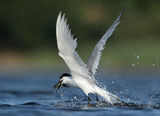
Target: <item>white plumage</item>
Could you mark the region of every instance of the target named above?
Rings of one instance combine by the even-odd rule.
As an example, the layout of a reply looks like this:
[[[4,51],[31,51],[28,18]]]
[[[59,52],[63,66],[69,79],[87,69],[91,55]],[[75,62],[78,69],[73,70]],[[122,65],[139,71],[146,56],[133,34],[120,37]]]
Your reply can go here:
[[[94,48],[94,49],[90,57],[87,62],[87,65],[90,70],[92,74],[93,77],[96,72],[96,70],[98,67],[100,59],[102,53],[101,52],[104,48],[104,46],[109,37],[110,37],[116,28],[116,27],[120,22],[120,21],[123,11],[122,11],[119,16],[112,25],[103,36]]]
[[[72,77],[73,78],[64,77],[63,79],[63,83],[67,83],[74,87],[80,88],[80,89],[84,91],[84,93],[88,96],[89,93],[97,94],[103,97],[107,102],[112,103],[118,102],[118,97],[99,87],[95,84],[95,80],[94,76],[98,67],[100,58],[101,56],[101,52],[104,48],[104,46],[107,40],[112,34],[116,27],[120,22],[120,19],[122,15],[123,11],[122,11],[119,16],[108,30],[103,36],[94,48],[94,49],[91,55],[86,64],[84,63],[76,51],[77,44],[76,39],[74,39],[69,28],[69,26],[67,23],[67,19],[65,19],[65,15],[62,16],[61,11],[59,14],[57,20],[56,28],[57,44],[59,52],[59,54],[63,59],[67,65],[70,70]]]

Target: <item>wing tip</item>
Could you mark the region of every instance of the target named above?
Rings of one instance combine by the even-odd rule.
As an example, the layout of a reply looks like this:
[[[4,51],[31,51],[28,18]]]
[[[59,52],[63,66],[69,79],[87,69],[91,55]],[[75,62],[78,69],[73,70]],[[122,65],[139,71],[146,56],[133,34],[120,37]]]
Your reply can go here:
[[[67,26],[67,18],[65,18],[65,13],[62,13],[62,11],[60,11],[57,18],[57,22],[56,22],[56,32],[58,33],[60,30],[64,29],[70,26]],[[63,25],[63,26],[62,26]],[[58,34],[57,34],[58,35]]]
[[[127,7],[128,6],[125,6],[120,13],[119,18],[119,22],[122,18],[122,15],[123,17],[125,10],[126,12]]]
[[[65,13],[62,14],[62,11],[60,11],[57,18],[57,25],[58,23],[64,21],[62,22],[66,22],[67,19],[65,19]]]
[[[113,26],[115,29],[117,25],[121,22],[122,16],[123,16],[125,11],[126,11],[127,7],[124,7],[120,13],[120,14],[114,22],[112,26]]]
[[[61,19],[62,15],[62,11],[60,11],[58,15],[57,20],[58,21]]]
[[[60,22],[58,21],[62,22],[62,21],[66,23],[67,22],[67,18],[64,17],[66,16],[64,12],[63,14],[62,11],[60,11],[57,18],[57,22]]]

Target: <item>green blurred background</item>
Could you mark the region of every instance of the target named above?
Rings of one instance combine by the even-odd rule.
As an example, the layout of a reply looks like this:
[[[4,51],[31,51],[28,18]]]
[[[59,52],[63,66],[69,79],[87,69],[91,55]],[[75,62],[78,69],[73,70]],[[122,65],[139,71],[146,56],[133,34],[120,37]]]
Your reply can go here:
[[[94,46],[117,17],[122,9],[127,5],[127,8],[118,27],[105,46],[100,64],[100,69],[109,70],[141,70],[154,70],[158,71],[160,66],[160,4],[160,0],[89,0],[1,0],[0,3],[0,73],[17,72],[22,72],[29,71],[33,72],[40,71],[55,71],[68,70],[63,60],[59,57],[56,42],[56,19],[59,12],[61,11],[66,14],[74,37],[78,38],[78,46],[77,50],[79,54],[85,62],[92,52]]]

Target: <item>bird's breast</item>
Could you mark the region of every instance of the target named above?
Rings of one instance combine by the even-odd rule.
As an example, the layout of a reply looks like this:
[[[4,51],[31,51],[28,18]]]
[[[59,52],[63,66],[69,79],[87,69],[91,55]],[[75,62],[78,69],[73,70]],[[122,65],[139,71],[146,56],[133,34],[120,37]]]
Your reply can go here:
[[[94,87],[95,85],[90,83],[88,80],[82,77],[77,77],[79,78],[74,78],[75,86],[76,84],[77,88],[79,88],[85,92],[85,94],[89,95],[87,94],[89,93],[94,93],[95,89],[94,91]]]

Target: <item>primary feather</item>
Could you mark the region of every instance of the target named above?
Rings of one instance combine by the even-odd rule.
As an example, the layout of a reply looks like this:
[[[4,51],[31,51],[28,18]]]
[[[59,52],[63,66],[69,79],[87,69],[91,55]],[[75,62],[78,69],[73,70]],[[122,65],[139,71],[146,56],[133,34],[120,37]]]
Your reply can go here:
[[[123,9],[118,17],[107,31],[100,40],[94,48],[92,53],[87,62],[87,66],[89,69],[91,76],[92,77],[94,78],[94,76],[96,72],[96,70],[98,67],[100,59],[102,53],[101,52],[104,48],[104,44],[105,46],[106,42],[108,39],[112,34],[116,28],[117,26],[120,22],[121,17],[124,11]]]
[[[75,40],[71,34],[71,30],[69,29],[69,25],[67,25],[67,19],[65,19],[65,15],[62,16],[60,12],[57,19],[56,29],[57,43],[57,45],[59,50],[59,54],[63,59],[67,65],[70,70],[73,76],[75,74],[87,79],[89,78],[91,79],[89,75],[89,72],[87,66],[82,60],[78,54],[75,50],[77,46],[76,38]]]

